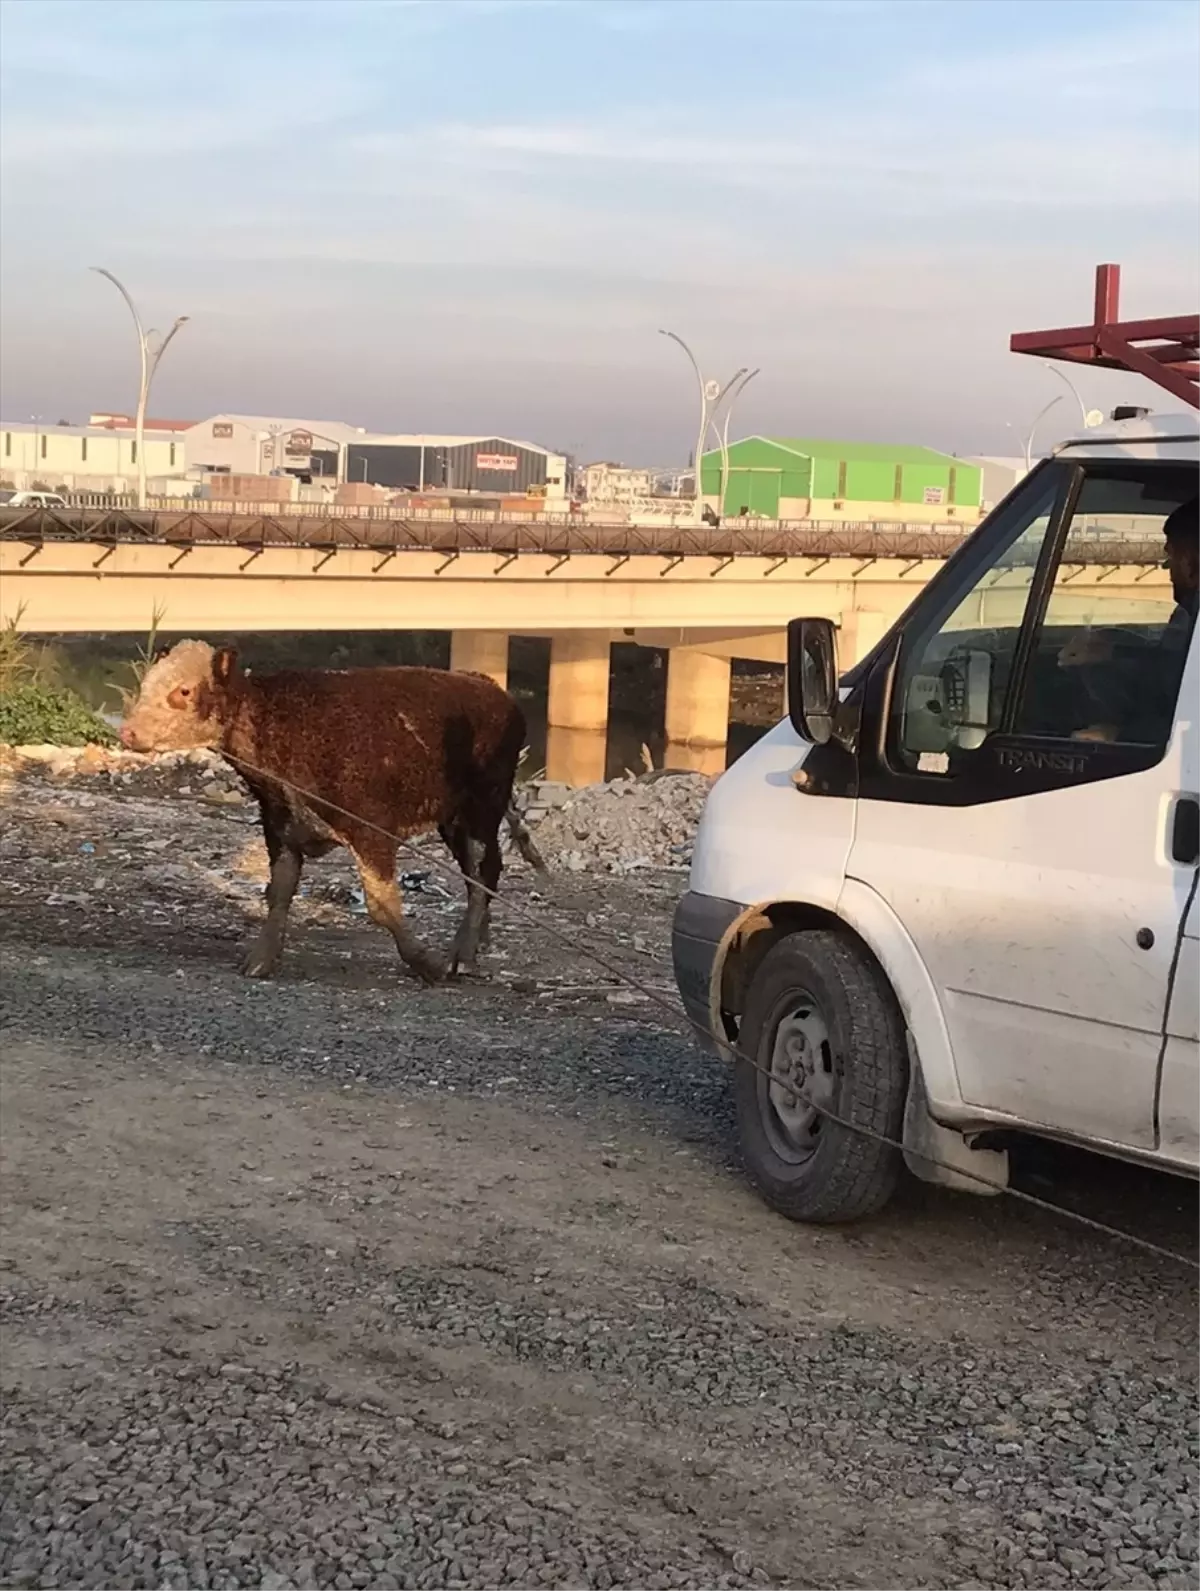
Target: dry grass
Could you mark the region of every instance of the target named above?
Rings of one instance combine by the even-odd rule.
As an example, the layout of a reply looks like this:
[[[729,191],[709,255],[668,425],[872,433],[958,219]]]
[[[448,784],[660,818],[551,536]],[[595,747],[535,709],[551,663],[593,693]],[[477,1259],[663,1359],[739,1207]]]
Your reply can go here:
[[[129,686],[115,685],[110,688],[115,690],[119,696],[122,715],[127,715],[137,698],[147,671],[155,659],[158,635],[166,609],[157,605],[152,613],[150,628],[136,658],[128,664],[133,683]]]

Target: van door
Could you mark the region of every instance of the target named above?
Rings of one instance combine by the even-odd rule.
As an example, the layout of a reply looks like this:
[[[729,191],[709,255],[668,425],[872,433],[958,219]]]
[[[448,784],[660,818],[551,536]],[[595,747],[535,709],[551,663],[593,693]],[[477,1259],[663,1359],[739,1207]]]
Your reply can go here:
[[[1122,567],[1116,540],[1141,540],[1161,557],[1163,520],[1174,507],[1195,497],[1195,466],[1143,463],[1050,464],[1039,469],[944,581],[912,610],[895,649],[872,672],[886,675],[874,720],[864,717],[863,739],[877,732],[860,768],[860,801],[848,872],[891,902],[939,989],[963,1101],[1018,1121],[1142,1150],[1156,1147],[1155,1100],[1169,985],[1192,873],[1172,860],[1168,831],[1196,721],[1175,718],[1190,629],[1165,577],[1150,565]]]
[[[1200,736],[1196,722],[1200,709],[1200,638],[1194,633],[1180,700],[1180,720],[1189,720],[1191,731],[1184,734],[1181,788],[1171,817],[1169,846],[1173,862],[1190,882],[1171,974],[1159,1074],[1156,1122],[1160,1152],[1177,1165],[1200,1169],[1200,900]]]

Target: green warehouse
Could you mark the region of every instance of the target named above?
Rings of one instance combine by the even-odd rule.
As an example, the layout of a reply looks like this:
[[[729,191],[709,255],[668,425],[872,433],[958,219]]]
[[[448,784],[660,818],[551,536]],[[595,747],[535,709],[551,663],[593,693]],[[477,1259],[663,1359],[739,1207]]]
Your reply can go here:
[[[978,466],[925,447],[754,436],[730,444],[728,451],[729,478],[722,491],[722,458],[719,449],[703,454],[701,478],[703,498],[727,517],[746,513],[776,520],[799,518],[904,521],[975,520],[980,513],[983,474]]]

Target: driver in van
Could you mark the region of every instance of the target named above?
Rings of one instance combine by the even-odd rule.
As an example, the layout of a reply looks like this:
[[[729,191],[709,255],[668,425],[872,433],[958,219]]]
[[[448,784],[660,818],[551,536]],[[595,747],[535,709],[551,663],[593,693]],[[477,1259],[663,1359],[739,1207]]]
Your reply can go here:
[[[1173,510],[1163,523],[1166,556],[1163,565],[1169,572],[1176,606],[1156,646],[1152,647],[1153,667],[1139,669],[1146,682],[1140,689],[1132,723],[1127,726],[1110,723],[1097,723],[1076,731],[1072,738],[1108,741],[1127,738],[1135,742],[1166,740],[1200,600],[1200,498],[1194,498]],[[1083,631],[1065,644],[1059,658],[1059,667],[1087,667],[1112,663],[1115,653],[1110,635]]]

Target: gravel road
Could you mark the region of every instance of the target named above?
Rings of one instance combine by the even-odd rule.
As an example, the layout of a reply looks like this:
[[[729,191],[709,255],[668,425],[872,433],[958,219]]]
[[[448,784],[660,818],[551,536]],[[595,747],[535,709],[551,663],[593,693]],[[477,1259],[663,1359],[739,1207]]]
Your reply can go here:
[[[0,1450],[0,1585],[11,1586],[1181,1587],[1197,1584],[1196,1295],[1194,1274],[1028,1209],[913,1187],[881,1221],[842,1233],[789,1226],[758,1203],[733,1164],[727,1076],[666,1018],[580,957],[578,943],[591,937],[652,986],[670,987],[666,936],[678,875],[538,880],[513,867],[486,980],[427,992],[400,976],[390,944],[354,912],[344,865],[313,868],[280,982],[251,985],[234,973],[237,950],[260,910],[261,868],[245,809],[192,798],[23,780],[0,797],[0,1041],[3,1045],[2,1446]],[[1053,1197],[1178,1248],[1194,1247],[1196,1200],[1188,1186],[1063,1153],[1049,1167]],[[418,931],[443,939],[459,907],[430,880],[410,894]]]

